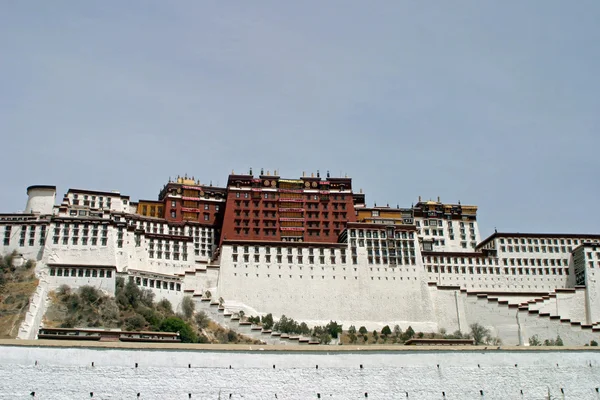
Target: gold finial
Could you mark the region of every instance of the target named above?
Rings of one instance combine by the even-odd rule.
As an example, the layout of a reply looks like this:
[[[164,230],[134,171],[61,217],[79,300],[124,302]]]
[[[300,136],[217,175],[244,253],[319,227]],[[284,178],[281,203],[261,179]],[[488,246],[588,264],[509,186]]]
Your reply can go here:
[[[311,172],[311,178],[315,177],[314,176],[314,172]]]
[[[422,197],[420,195],[418,198],[419,203],[420,202],[422,201]]]
[[[235,175],[235,173],[233,169],[232,168],[232,173],[230,174]]]
[[[440,196],[437,197],[437,202],[440,203],[441,201],[440,200]]]
[[[303,177],[305,177],[305,171],[303,171],[302,174]]]

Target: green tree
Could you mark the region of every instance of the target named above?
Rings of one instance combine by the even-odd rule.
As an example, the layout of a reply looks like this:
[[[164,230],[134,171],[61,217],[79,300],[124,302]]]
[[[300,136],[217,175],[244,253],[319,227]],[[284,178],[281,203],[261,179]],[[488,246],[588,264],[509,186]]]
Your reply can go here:
[[[338,335],[342,333],[342,325],[338,324],[334,321],[329,321],[331,322],[327,324],[325,328],[328,333],[332,338],[337,339]]]
[[[359,329],[359,333],[364,336],[364,334],[365,336],[368,332],[365,326],[361,326]]]
[[[393,332],[395,337],[398,338],[402,335],[402,331],[399,325],[397,324],[395,324]]]
[[[557,337],[555,341],[555,346],[564,346],[564,344],[562,339],[559,334],[558,336],[557,334]]]
[[[197,342],[197,336],[193,330],[185,321],[178,317],[169,317],[162,321],[160,326],[160,330],[166,332],[178,332],[183,343],[193,343]]]
[[[598,342],[594,340],[591,340],[590,345],[591,346],[598,346]]]
[[[184,317],[189,320],[193,317],[195,309],[195,305],[193,300],[192,300],[191,296],[185,296],[183,297],[181,306]]]
[[[529,345],[532,346],[541,346],[541,342],[539,339],[538,335],[533,335],[533,336],[529,338]]]
[[[266,315],[261,317],[261,322],[264,330],[269,330],[273,327],[274,323],[272,314],[270,313]]]
[[[310,329],[306,323],[304,322],[302,322],[299,327],[299,333],[303,335],[309,335],[310,333]]]
[[[386,337],[392,334],[392,332],[390,328],[389,325],[387,325],[382,328],[381,333],[384,337],[384,338],[388,338]]]
[[[351,334],[356,334],[357,331],[354,325],[351,325],[348,330],[348,333]]]
[[[411,326],[409,326],[403,335],[403,341],[406,341],[414,337],[415,333],[415,332]]]
[[[378,333],[375,329],[372,334],[372,335],[374,339],[374,343],[377,343],[379,336],[378,337]]]
[[[476,345],[486,344],[485,338],[490,336],[490,332],[488,329],[477,323],[474,323],[470,325],[471,333]]]

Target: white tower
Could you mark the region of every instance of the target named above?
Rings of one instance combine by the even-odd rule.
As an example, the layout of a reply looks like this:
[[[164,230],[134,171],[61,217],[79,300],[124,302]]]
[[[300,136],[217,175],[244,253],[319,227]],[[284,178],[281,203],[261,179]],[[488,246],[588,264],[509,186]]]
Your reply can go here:
[[[55,204],[56,192],[56,186],[40,185],[35,185],[27,188],[28,199],[25,211],[26,214],[37,213],[47,215],[52,214],[53,208]]]

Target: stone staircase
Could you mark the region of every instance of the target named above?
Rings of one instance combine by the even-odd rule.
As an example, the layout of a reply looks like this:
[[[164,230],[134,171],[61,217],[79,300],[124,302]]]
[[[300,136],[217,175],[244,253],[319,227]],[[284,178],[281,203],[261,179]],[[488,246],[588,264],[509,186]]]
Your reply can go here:
[[[198,293],[191,295],[195,302],[197,311],[204,311],[212,321],[225,328],[230,329],[236,332],[253,339],[259,340],[265,344],[274,345],[315,345],[320,343],[309,340],[311,338],[295,335],[290,335],[283,333],[270,330],[265,330],[260,326],[251,324],[250,322],[240,319],[238,312],[228,309],[225,305],[221,305],[218,301],[212,298],[208,298]]]
[[[439,290],[452,290],[459,293],[462,300],[467,321],[471,323],[477,322],[488,327],[493,327],[498,335],[512,344],[519,342],[527,345],[528,338],[538,333],[545,338],[555,338],[558,332],[563,338],[571,335],[576,344],[581,345],[586,341],[582,339],[600,341],[600,322],[588,324],[558,315],[557,299],[564,295],[571,295],[586,289],[582,287],[559,289],[549,293],[528,293],[530,300],[522,301],[524,293],[500,292],[486,293],[462,289],[458,286],[442,286],[430,281],[429,286],[434,286]],[[572,344],[565,341],[567,345]]]
[[[547,294],[519,304],[512,304],[507,300],[499,300],[498,295],[493,293],[488,294],[478,293],[471,293],[465,290],[467,296],[477,296],[478,300],[486,301],[489,303],[496,303],[500,307],[505,306],[511,309],[516,309],[520,312],[539,317],[560,322],[562,324],[566,324],[584,330],[590,330],[594,332],[600,332],[600,322],[596,322],[592,324],[586,324],[581,321],[574,321],[568,318],[564,318],[557,314],[556,307],[557,296],[561,293],[571,293],[582,288],[566,289],[559,289]]]
[[[48,287],[48,283],[46,280],[44,275],[40,275],[38,285],[30,301],[29,307],[24,319],[19,328],[17,339],[28,340],[32,340],[36,339],[41,323],[49,302],[48,294],[49,292]]]

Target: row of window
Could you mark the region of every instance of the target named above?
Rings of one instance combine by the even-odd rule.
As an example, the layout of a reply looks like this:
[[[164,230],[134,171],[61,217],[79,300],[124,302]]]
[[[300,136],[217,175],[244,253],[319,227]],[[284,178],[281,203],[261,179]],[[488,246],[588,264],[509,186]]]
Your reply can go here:
[[[238,253],[241,246],[244,254],[249,254],[252,248],[254,254],[260,254],[261,246],[244,246],[232,245],[232,251],[234,254]],[[285,250],[285,254],[290,255],[296,254],[301,255],[304,249],[300,248],[286,247]],[[274,253],[281,256],[284,252],[282,247],[274,247]],[[318,248],[318,255],[326,255],[326,249],[324,248]],[[309,247],[307,250],[309,255],[315,255],[315,248]],[[328,252],[330,255],[334,256],[336,252],[336,249],[330,248]],[[265,254],[271,254],[271,247],[264,247]],[[341,255],[345,255],[346,249],[340,249]]]
[[[436,265],[427,265],[426,267],[428,273],[441,273],[470,274],[509,275],[568,275],[568,268],[511,268],[489,267],[475,267],[471,266],[467,267]]]
[[[78,237],[71,237],[71,245],[79,245],[81,240],[81,245],[85,246],[89,244],[93,246],[98,245],[98,237],[87,238],[89,237],[82,237],[81,239]],[[62,237],[60,244],[65,245],[69,244],[69,237]],[[107,246],[107,238],[103,236],[100,240],[101,246]],[[53,244],[59,244],[59,237],[54,235],[53,240]],[[121,248],[122,246],[122,240],[121,243]]]
[[[501,246],[500,249],[503,252],[527,252],[540,253],[540,252],[544,253],[548,252],[549,253],[572,253],[572,246],[547,246],[543,245],[541,246]]]
[[[135,281],[136,285],[144,287],[148,287],[152,288],[168,290],[181,291],[181,283],[174,282],[170,281],[162,281],[154,279],[137,277],[136,276]]]
[[[70,268],[50,268],[50,276],[78,277],[87,277],[112,278],[112,270],[96,269]]]
[[[295,259],[296,264],[303,264],[305,259],[304,256],[300,255],[296,256],[289,255],[285,258],[288,264],[293,264]],[[315,256],[312,255],[307,257],[308,264],[316,264],[315,260]],[[272,258],[270,254],[268,254],[263,257],[265,263],[272,263]],[[318,264],[325,264],[326,256],[318,256]],[[261,258],[259,254],[255,254],[253,257],[253,261],[257,263],[261,262]],[[283,255],[276,255],[275,262],[278,263],[283,263]],[[250,258],[249,254],[243,254],[243,262],[249,262]],[[329,256],[330,264],[336,264],[336,256]],[[233,262],[238,262],[239,260],[238,254],[233,254],[232,257]],[[346,263],[346,256],[341,256],[341,263],[344,264]]]
[[[530,238],[499,238],[500,244],[533,244],[562,245],[577,245],[582,244],[588,242],[596,243],[600,243],[600,240],[596,239],[592,240],[586,239],[552,239]]]
[[[350,229],[350,237],[354,238],[358,236],[360,238],[380,238],[385,239],[387,238],[386,231],[370,230]],[[389,238],[404,239],[414,239],[414,232],[396,231],[394,234],[389,236]]]
[[[368,256],[367,259],[369,265],[375,264],[380,265],[378,264],[389,265],[416,265],[416,257],[406,257],[402,258],[401,256],[395,257],[392,256],[388,257]],[[353,257],[353,264],[357,264],[356,257]]]
[[[443,225],[443,220],[429,219],[430,220],[427,219],[423,220],[423,226],[427,227],[428,226],[437,226],[442,227]],[[462,232],[464,232],[465,223],[465,222],[460,221],[458,224],[461,229]],[[447,224],[448,228],[452,229],[454,223],[457,223],[454,221],[447,221]],[[475,226],[474,222],[469,222],[468,224],[472,232],[473,231],[474,231]],[[416,226],[420,228],[421,225],[419,220],[416,221]]]
[[[414,250],[415,245],[414,240],[408,240],[384,241],[370,240],[360,239],[359,238],[358,243],[356,239],[351,239],[350,243],[352,247],[357,247],[357,242],[359,247],[365,247],[365,242],[367,247],[384,247],[382,248],[388,247],[393,248],[391,247],[402,248],[413,248]]]

